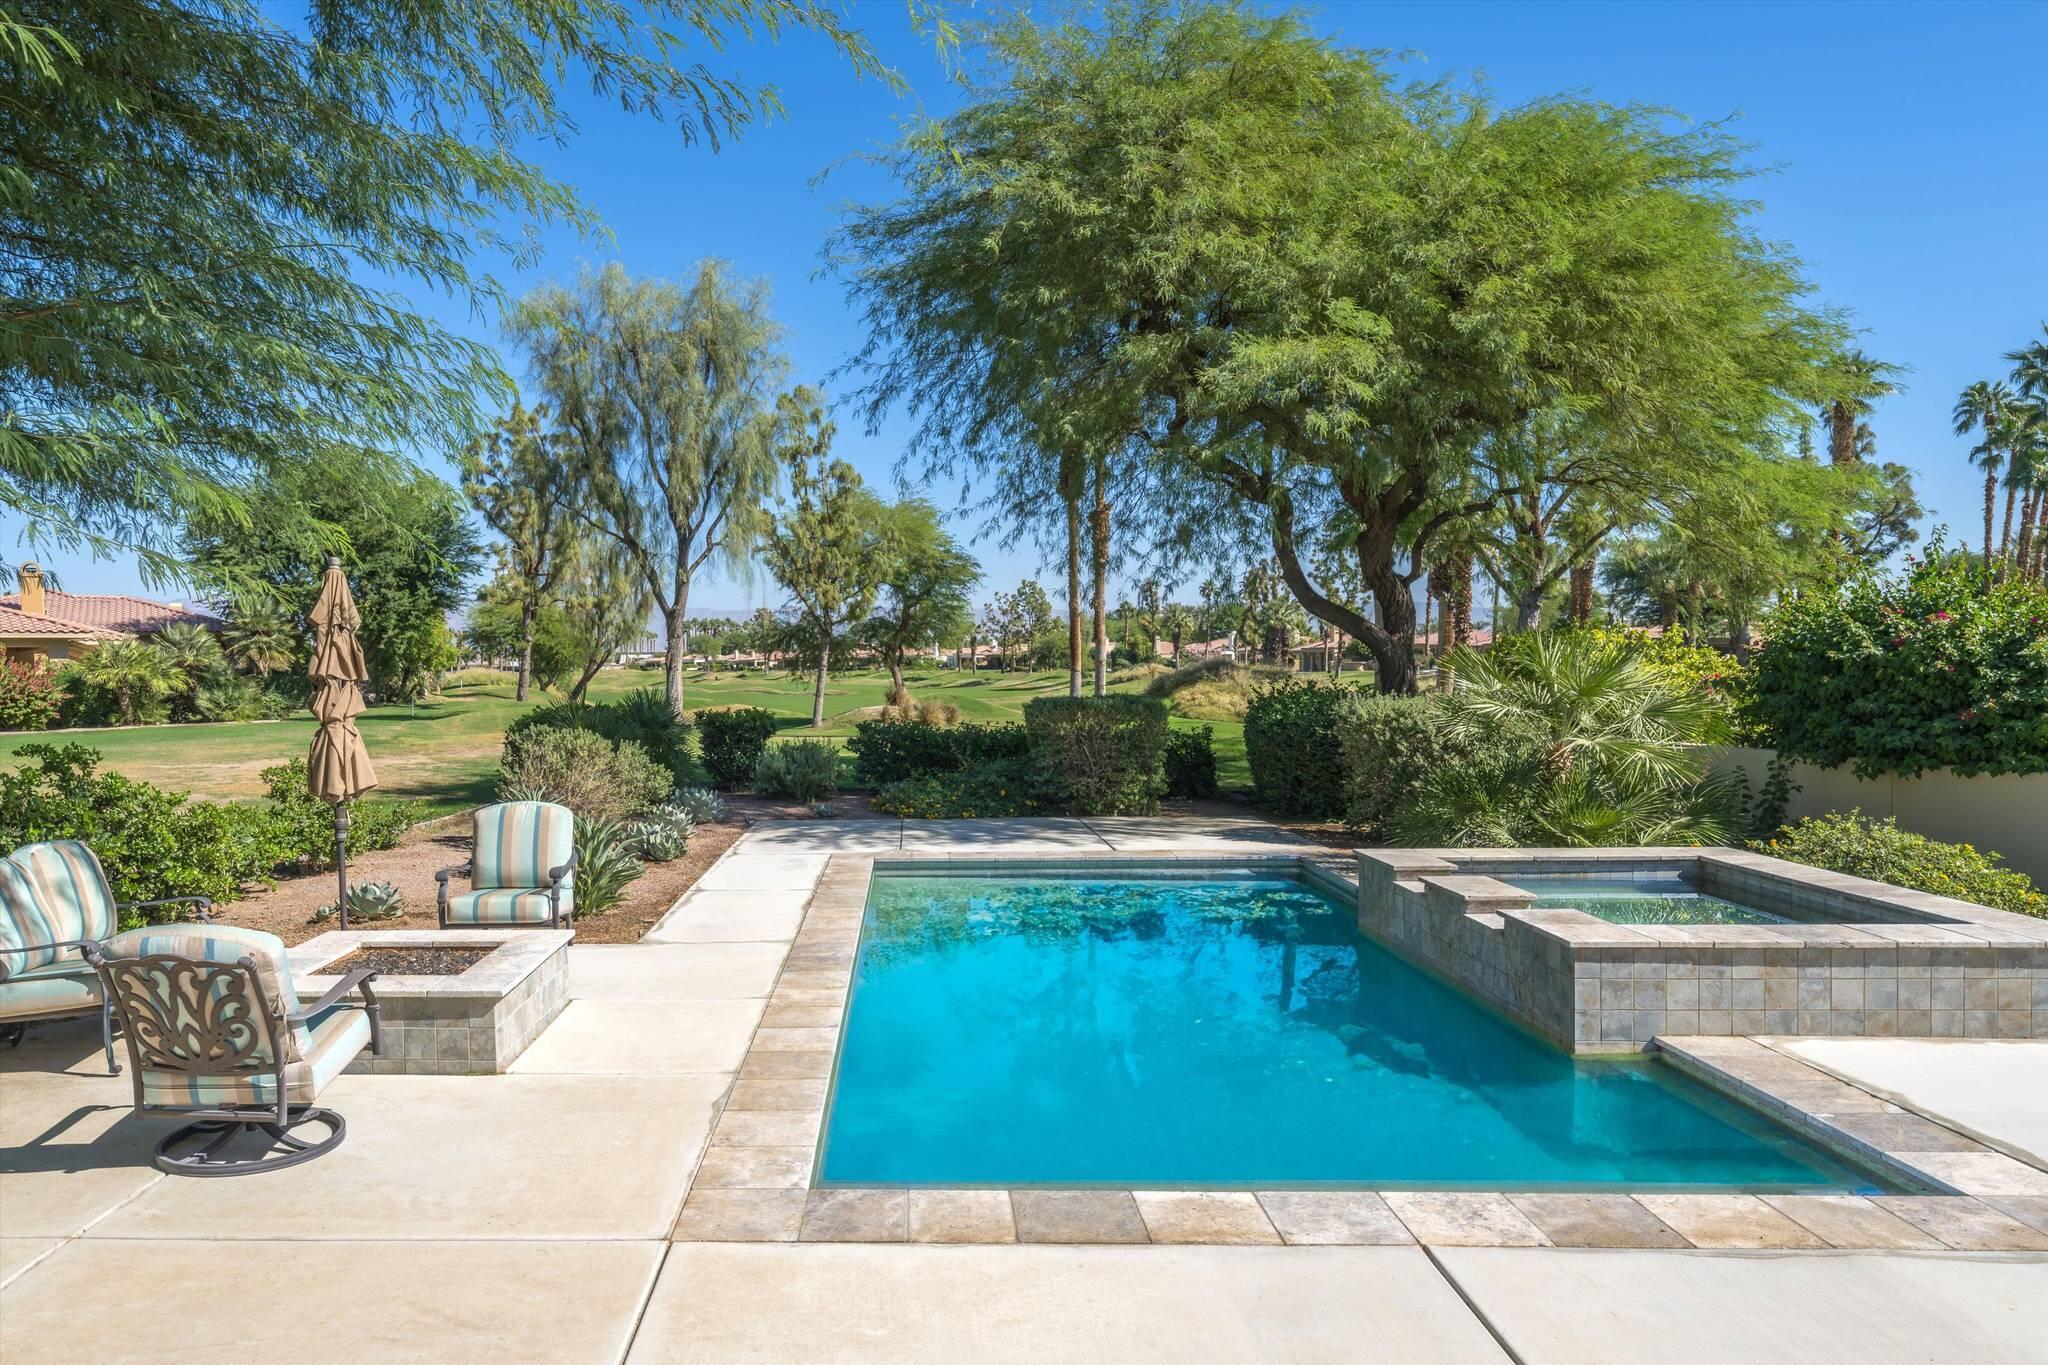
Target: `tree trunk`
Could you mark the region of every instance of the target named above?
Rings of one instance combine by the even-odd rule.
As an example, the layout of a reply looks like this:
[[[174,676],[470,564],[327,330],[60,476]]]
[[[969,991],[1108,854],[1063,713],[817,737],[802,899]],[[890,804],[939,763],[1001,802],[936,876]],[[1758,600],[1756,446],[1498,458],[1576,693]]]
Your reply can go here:
[[[1541,624],[1543,589],[1542,585],[1531,585],[1518,590],[1516,597],[1516,630],[1521,631],[1537,630]]]
[[[571,702],[581,702],[585,697],[589,685],[603,665],[605,657],[601,655],[595,658],[587,660],[577,681],[567,694]]]
[[[1705,582],[1695,579],[1687,584],[1686,628],[1684,635],[1686,643],[1696,645],[1705,643]]]
[[[1083,697],[1083,603],[1084,585],[1082,565],[1082,541],[1080,495],[1078,489],[1065,498],[1067,540],[1069,679],[1069,697],[1077,698]]]
[[[1107,460],[1097,455],[1093,465],[1095,500],[1091,516],[1093,587],[1093,632],[1094,636],[1093,695],[1098,698],[1106,695],[1108,654],[1107,578],[1110,555],[1111,509],[1107,491]]]
[[[1574,564],[1570,571],[1570,608],[1573,621],[1582,625],[1591,623],[1592,615],[1595,565],[1590,557],[1580,563]]]
[[[2008,477],[1998,552],[1998,556],[2001,561],[2008,559],[2012,546],[2012,531],[2015,501],[2017,489],[2013,481]]]
[[[667,647],[665,666],[665,697],[672,711],[679,716],[685,715],[685,667],[687,590],[678,594],[674,606],[666,613]]]
[[[520,623],[521,649],[518,663],[515,700],[523,702],[528,700],[532,666],[533,644],[533,625],[536,603],[530,594],[522,598]]]
[[[889,649],[887,663],[891,681],[891,689],[890,702],[900,704],[907,699],[907,689],[904,681],[902,661],[902,650],[900,646]]]
[[[1982,547],[1985,577],[1988,582],[1993,576],[1994,564],[1993,535],[1995,506],[1998,477],[1996,469],[1989,469],[1986,474],[1984,493],[1984,537]]]
[[[1860,463],[1856,451],[1855,431],[1856,421],[1854,411],[1846,400],[1837,400],[1828,407],[1826,418],[1829,434],[1830,464],[1837,467],[1854,465]]]
[[[829,626],[821,623],[818,660],[814,683],[814,690],[811,725],[813,729],[823,728],[824,722],[825,694],[831,650],[831,634]]]
[[[1389,647],[1382,658],[1380,649],[1375,649],[1377,690],[1383,694],[1409,695],[1418,691],[1413,645],[1416,623],[1415,606],[1407,585],[1389,564],[1369,575],[1366,581],[1376,603],[1380,626]],[[1368,648],[1376,643],[1367,639]]]

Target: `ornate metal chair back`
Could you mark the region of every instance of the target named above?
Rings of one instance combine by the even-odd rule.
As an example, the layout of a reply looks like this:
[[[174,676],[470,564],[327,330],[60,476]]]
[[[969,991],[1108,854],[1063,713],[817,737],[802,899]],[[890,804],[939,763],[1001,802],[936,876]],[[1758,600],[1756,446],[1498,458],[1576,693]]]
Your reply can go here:
[[[97,963],[126,1032],[137,1071],[168,1072],[198,1077],[279,1072],[278,1015],[267,998],[253,957],[234,962],[215,962],[175,956],[152,955],[135,958],[99,958]]]

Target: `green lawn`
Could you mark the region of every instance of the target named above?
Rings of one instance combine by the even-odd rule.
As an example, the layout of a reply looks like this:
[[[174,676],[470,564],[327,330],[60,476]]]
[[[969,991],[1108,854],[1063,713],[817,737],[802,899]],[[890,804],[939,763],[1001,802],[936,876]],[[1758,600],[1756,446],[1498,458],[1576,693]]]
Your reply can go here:
[[[515,702],[509,680],[460,686],[416,706],[371,707],[358,722],[381,778],[381,794],[427,800],[437,813],[466,808],[490,799],[503,731],[513,718],[535,703]],[[0,739],[0,763],[8,766],[22,744],[78,741],[100,751],[106,769],[205,798],[244,798],[262,795],[261,769],[306,753],[315,724],[309,716],[287,720],[7,735]],[[809,730],[810,683],[784,674],[729,673],[693,677],[687,693],[690,707],[755,705],[783,717],[783,738],[819,735],[840,740],[853,732],[849,714],[884,703],[887,675],[867,672],[833,678],[827,689],[827,726]],[[1032,697],[1063,693],[1067,676],[1063,673],[961,675],[938,673],[910,679],[914,696],[957,704],[963,721],[1016,721]],[[1214,729],[1220,776],[1225,787],[1249,787],[1240,723],[1209,722]],[[615,696],[638,687],[660,687],[661,675],[652,670],[607,670],[591,686],[593,699]],[[1192,728],[1199,723],[1175,718],[1176,728]]]

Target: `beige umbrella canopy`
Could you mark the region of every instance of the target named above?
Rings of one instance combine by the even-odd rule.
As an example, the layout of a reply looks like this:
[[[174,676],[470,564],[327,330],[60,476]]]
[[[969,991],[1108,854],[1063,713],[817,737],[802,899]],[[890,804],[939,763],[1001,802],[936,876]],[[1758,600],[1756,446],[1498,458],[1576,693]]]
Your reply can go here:
[[[358,634],[361,620],[337,557],[329,557],[319,594],[308,616],[314,633],[314,648],[308,672],[314,684],[309,706],[319,723],[307,756],[309,794],[335,806],[340,927],[348,928],[346,846],[349,819],[346,803],[378,784],[375,772],[354,719],[365,709],[358,683],[368,677]]]

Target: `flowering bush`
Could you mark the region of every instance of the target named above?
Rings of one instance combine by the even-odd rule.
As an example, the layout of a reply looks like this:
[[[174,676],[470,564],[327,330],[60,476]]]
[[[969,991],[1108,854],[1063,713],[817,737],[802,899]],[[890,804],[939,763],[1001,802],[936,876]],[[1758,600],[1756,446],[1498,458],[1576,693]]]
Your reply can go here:
[[[1980,568],[1937,547],[1924,559],[1910,560],[1903,578],[1864,573],[1831,591],[1813,592],[1780,604],[1764,620],[1766,643],[1754,661],[1754,693],[1747,710],[1781,754],[1828,767],[1852,762],[1862,778],[1950,767],[1962,774],[2048,772],[2048,588],[2017,580],[1986,587]]]
[[[0,666],[0,731],[38,731],[46,729],[56,722],[63,702],[63,697],[49,671],[33,663],[11,660]]]

